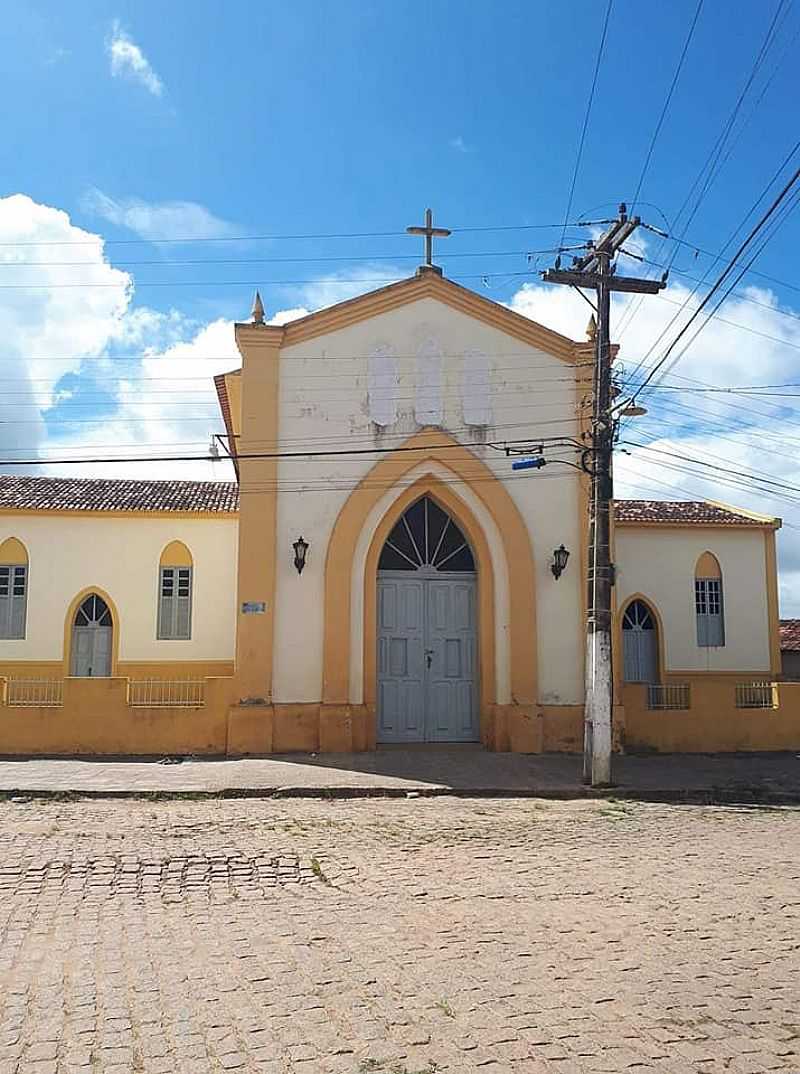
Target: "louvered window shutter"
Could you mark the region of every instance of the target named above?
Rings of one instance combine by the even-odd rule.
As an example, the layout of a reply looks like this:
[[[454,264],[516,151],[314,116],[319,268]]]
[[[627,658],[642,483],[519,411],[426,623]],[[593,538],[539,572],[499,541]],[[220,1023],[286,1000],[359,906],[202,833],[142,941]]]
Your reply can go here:
[[[0,637],[7,639],[21,639],[25,638],[26,612],[27,568],[23,565],[1,565],[0,570]]]
[[[162,567],[161,571],[159,595],[159,614],[158,637],[164,639],[172,639],[173,631],[175,596],[175,568]]]
[[[697,625],[697,642],[699,647],[720,647],[725,645],[721,579],[716,578],[695,580],[696,617]]]
[[[184,568],[162,567],[159,594],[159,621],[158,636],[162,639],[188,640],[191,635],[191,608],[192,568],[188,567]]]
[[[177,589],[175,603],[174,638],[190,639],[191,612],[191,592],[192,568],[179,568],[177,572]]]

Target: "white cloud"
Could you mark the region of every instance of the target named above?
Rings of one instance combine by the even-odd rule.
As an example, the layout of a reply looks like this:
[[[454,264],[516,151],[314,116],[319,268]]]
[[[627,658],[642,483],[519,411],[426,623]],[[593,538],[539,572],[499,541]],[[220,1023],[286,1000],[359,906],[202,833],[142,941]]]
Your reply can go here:
[[[450,140],[448,144],[452,149],[465,154],[472,152],[472,147],[467,145],[462,136],[458,135]]]
[[[66,213],[20,194],[0,199],[0,264],[14,265],[14,281],[35,283],[34,289],[8,289],[0,306],[0,457],[40,457],[44,469],[54,469],[46,460],[66,455],[204,454],[212,432],[223,431],[211,377],[240,364],[231,321],[219,319],[201,325],[176,310],[160,311],[133,304],[133,277],[109,263],[101,236],[74,226]],[[800,615],[800,494],[788,489],[754,490],[745,472],[759,473],[787,485],[800,486],[800,409],[793,400],[658,390],[647,397],[648,416],[628,423],[623,433],[631,455],[619,455],[614,469],[618,495],[654,498],[710,498],[784,517],[785,525],[779,537],[782,613]],[[680,387],[699,388],[695,381],[728,386],[795,381],[800,321],[783,315],[774,294],[760,287],[729,300],[666,381]],[[615,296],[612,316],[621,347],[620,367],[629,370],[641,359],[688,294],[682,283],[672,283],[661,298],[645,298],[631,322],[625,313],[638,298]],[[272,314],[270,323],[280,324],[403,276],[404,270],[366,264],[297,289],[292,304]],[[512,308],[574,338],[580,338],[590,311],[578,294],[563,288],[526,284],[512,297]],[[81,473],[229,478],[228,463],[132,463],[122,461],[79,469]],[[54,425],[52,417],[78,416],[76,424]],[[723,474],[694,463],[694,458],[724,468]],[[105,416],[95,404],[99,392],[106,400]],[[78,268],[51,264],[60,260],[82,263]],[[105,285],[100,287],[57,286],[83,282]]]
[[[381,264],[364,263],[337,273],[330,274],[302,287],[298,293],[303,306],[310,310],[316,310],[327,307],[390,284],[408,275],[408,270]]]
[[[689,391],[652,390],[645,399],[648,415],[625,423],[621,438],[630,455],[620,454],[615,464],[615,487],[618,496],[663,499],[715,499],[785,519],[778,541],[782,615],[800,614],[800,493],[777,489],[772,493],[754,488],[745,473],[756,473],[789,485],[800,486],[800,412],[793,400],[698,392],[703,385],[737,387],[795,381],[800,325],[795,312],[780,306],[775,295],[767,289],[749,287],[743,295],[731,296],[663,382]],[[659,297],[613,296],[612,337],[620,343],[618,369],[624,380],[663,332],[667,333],[646,364],[654,362],[697,304],[693,298],[684,312],[680,307],[690,292],[682,283],[672,283]],[[591,312],[581,297],[568,288],[526,284],[511,298],[511,308],[573,338],[580,338]],[[721,467],[721,473],[701,463]],[[668,327],[677,311],[678,319]]]
[[[307,316],[311,311],[304,307],[296,307],[276,312],[266,323],[279,326],[301,318]]]
[[[79,370],[83,358],[101,354],[128,308],[132,287],[131,276],[111,266],[104,257],[102,238],[73,226],[65,212],[36,202],[22,194],[0,199],[0,254],[0,264],[15,266],[14,283],[31,285],[30,290],[22,287],[6,290],[0,308],[0,338],[4,339],[0,375],[5,386],[13,377],[15,390],[25,395],[26,426],[1,426],[0,441],[8,444],[10,436],[22,445],[36,440],[36,420],[26,434],[27,421],[35,417],[29,409],[48,406],[54,382],[64,373]],[[103,286],[79,287],[58,287],[52,285],[82,282]],[[80,267],[65,268],[51,263],[61,260],[80,263]],[[4,420],[22,422],[20,414],[7,413]]]
[[[234,236],[236,230],[233,225],[215,216],[201,204],[188,201],[149,202],[137,197],[116,199],[96,188],[90,188],[82,199],[81,205],[84,211],[127,229],[147,240],[175,239],[203,239]]]
[[[107,49],[110,59],[111,74],[115,77],[127,77],[138,82],[148,90],[152,95],[160,97],[164,91],[164,84],[140,48],[122,28],[119,22],[115,20],[111,36],[107,42]]]

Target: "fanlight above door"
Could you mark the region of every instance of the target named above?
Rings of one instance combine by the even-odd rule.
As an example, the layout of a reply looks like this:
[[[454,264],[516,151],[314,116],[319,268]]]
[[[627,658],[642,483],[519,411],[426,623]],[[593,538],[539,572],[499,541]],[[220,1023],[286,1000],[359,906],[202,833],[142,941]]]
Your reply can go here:
[[[380,570],[427,570],[463,572],[475,572],[475,565],[472,552],[460,528],[450,515],[426,495],[409,507],[391,531],[382,550],[378,566]]]
[[[631,603],[626,610],[623,617],[623,630],[654,630],[654,624],[652,615],[649,608],[642,601],[636,600]]]
[[[74,626],[112,626],[112,618],[108,607],[103,599],[95,594],[90,594],[83,602],[77,610],[74,622]]]

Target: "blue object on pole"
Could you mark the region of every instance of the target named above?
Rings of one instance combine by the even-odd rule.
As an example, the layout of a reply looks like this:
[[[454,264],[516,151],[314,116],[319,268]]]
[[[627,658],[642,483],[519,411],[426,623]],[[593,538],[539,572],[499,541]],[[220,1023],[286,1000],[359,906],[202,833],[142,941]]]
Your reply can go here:
[[[513,462],[512,463],[512,470],[538,469],[543,467],[546,463],[546,460],[542,457],[537,458],[523,459]]]

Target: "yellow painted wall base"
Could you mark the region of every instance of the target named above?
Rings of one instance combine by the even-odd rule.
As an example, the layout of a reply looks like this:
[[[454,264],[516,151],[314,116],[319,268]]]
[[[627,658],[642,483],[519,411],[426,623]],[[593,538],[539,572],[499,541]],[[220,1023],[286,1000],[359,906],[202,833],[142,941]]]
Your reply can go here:
[[[233,704],[236,680],[232,677],[205,677],[204,685],[205,705],[195,708],[138,708],[128,704],[128,678],[68,679],[63,680],[63,707],[0,707],[0,755],[127,755],[158,756],[177,754],[246,756],[300,752],[359,752],[375,749],[375,706],[319,704]],[[623,689],[624,706],[614,708],[614,749],[680,752],[762,751],[800,749],[800,683],[777,683],[775,709],[736,709],[734,702],[735,679],[728,677],[692,681],[690,711],[650,711],[645,686],[627,685]],[[481,741],[489,751],[522,753],[580,752],[583,740],[582,706],[543,706],[492,705],[481,720]],[[5,682],[0,676],[0,698],[5,696]]]
[[[778,706],[773,709],[740,709],[735,706],[735,678],[727,677],[686,679],[690,684],[691,709],[685,710],[654,711],[647,708],[647,687],[636,684],[627,684],[623,687],[625,726],[625,745],[627,749],[677,753],[794,750],[800,748],[800,683],[778,683],[777,688]]]
[[[218,755],[225,753],[228,709],[232,679],[207,679],[205,686],[206,705],[198,708],[135,708],[128,705],[128,678],[66,678],[63,685],[63,707],[0,707],[0,753],[26,755],[126,755],[161,756],[172,753]]]

